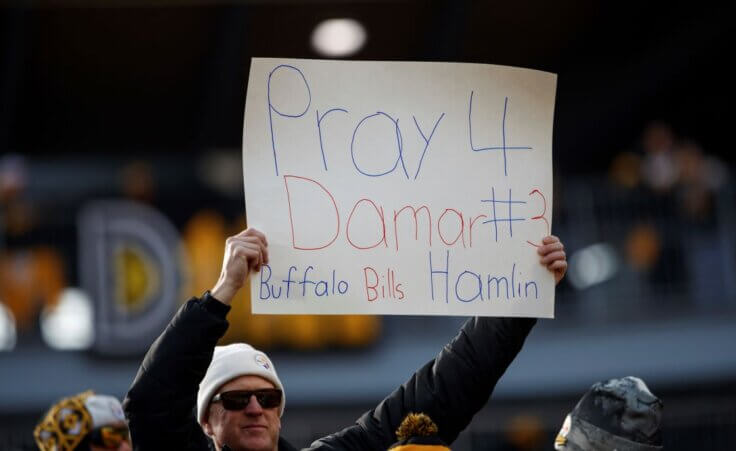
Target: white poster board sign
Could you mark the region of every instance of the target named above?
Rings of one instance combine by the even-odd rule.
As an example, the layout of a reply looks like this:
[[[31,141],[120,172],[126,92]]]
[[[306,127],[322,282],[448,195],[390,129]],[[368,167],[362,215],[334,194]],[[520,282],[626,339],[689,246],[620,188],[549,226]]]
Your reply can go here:
[[[253,313],[465,315],[545,317],[554,316],[554,279],[540,263],[535,247],[550,230],[552,206],[552,138],[556,75],[535,70],[480,64],[344,61],[254,58],[251,64],[245,111],[243,154],[247,223],[267,234],[271,263],[251,279]]]

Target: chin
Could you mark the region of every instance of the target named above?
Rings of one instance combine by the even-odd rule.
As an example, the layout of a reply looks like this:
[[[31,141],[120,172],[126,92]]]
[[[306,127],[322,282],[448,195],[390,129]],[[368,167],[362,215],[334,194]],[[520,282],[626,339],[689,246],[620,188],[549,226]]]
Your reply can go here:
[[[250,436],[248,437],[242,437],[239,441],[240,446],[238,448],[239,450],[244,451],[273,451],[275,448],[275,444],[269,436]],[[235,451],[235,449],[231,444],[231,448]]]

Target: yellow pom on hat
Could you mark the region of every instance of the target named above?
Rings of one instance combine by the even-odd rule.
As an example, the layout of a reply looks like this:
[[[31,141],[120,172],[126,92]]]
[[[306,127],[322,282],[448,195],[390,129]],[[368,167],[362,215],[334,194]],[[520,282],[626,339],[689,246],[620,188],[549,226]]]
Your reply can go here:
[[[423,413],[410,413],[404,418],[396,432],[398,442],[392,445],[389,449],[393,451],[449,451],[450,449],[438,436],[439,429],[429,416]]]

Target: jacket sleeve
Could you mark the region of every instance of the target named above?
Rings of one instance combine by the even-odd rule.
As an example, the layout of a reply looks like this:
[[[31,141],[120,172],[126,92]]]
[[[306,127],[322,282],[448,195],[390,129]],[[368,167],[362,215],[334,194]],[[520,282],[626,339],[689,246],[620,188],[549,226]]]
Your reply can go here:
[[[208,292],[201,300],[193,298],[181,307],[167,327],[151,346],[144,359],[123,403],[125,414],[128,421],[133,445],[135,450],[155,450],[168,449],[197,450],[208,449],[209,440],[203,432],[196,419],[196,399],[199,386],[211,361],[215,345],[227,329],[226,315],[230,308],[211,297]]]
[[[325,450],[353,449],[358,450],[384,450],[397,441],[395,431],[408,412],[420,412],[428,414],[438,426],[440,436],[447,444],[452,443],[467,426],[475,415],[486,403],[498,381],[520,350],[537,319],[521,318],[476,318],[467,321],[453,340],[445,346],[435,358],[417,371],[410,379],[387,397],[376,407],[359,418],[356,424],[337,433],[317,440],[310,449]]]

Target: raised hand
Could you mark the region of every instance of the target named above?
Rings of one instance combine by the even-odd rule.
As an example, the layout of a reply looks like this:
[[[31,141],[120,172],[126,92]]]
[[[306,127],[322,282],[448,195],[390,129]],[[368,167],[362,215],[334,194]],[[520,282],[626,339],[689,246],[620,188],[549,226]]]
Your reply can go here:
[[[211,295],[221,302],[229,305],[237,292],[244,285],[251,270],[260,272],[261,266],[268,263],[267,239],[263,233],[253,228],[249,228],[231,237],[226,240],[224,257],[220,276],[215,286],[211,291]]]
[[[563,243],[555,236],[551,235],[546,237],[542,241],[543,245],[537,248],[537,250],[540,256],[540,263],[546,266],[554,274],[556,285],[560,282],[565,275],[568,265],[566,260],[566,256]]]

